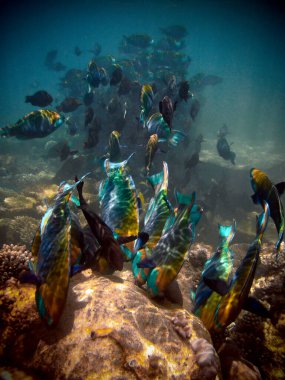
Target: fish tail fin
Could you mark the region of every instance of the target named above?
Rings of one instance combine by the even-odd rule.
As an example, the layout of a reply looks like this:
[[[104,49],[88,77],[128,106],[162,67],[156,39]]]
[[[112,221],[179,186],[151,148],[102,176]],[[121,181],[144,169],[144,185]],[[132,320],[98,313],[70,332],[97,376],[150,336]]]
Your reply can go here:
[[[269,206],[267,202],[263,201],[263,203],[262,205],[264,210],[261,214],[257,216],[256,225],[256,238],[259,240],[261,240],[266,229],[268,221],[270,214],[270,210]]]
[[[13,131],[13,127],[8,125],[9,126],[7,126],[0,128],[0,138],[3,137],[3,138],[7,137],[12,136],[14,135]]]
[[[229,245],[233,239],[235,235],[236,231],[236,222],[237,221],[233,220],[233,224],[229,226],[224,226],[219,224],[219,234],[222,240],[223,241]]]
[[[31,98],[31,96],[27,96],[26,95],[25,100],[26,103],[30,102]]]
[[[160,190],[161,189],[167,189],[168,185],[168,166],[166,162],[163,162],[163,171],[161,171],[161,172],[148,177],[147,176],[147,180],[153,188],[156,195]]]
[[[179,207],[184,206],[189,206],[193,202],[192,206],[190,207],[192,208],[196,200],[196,192],[194,192],[190,195],[185,195],[175,190],[175,194],[176,202],[178,203]]]
[[[182,141],[183,141],[186,136],[185,133],[182,132],[177,130],[173,130],[173,132],[171,136],[168,140],[169,145],[173,147],[175,147]]]

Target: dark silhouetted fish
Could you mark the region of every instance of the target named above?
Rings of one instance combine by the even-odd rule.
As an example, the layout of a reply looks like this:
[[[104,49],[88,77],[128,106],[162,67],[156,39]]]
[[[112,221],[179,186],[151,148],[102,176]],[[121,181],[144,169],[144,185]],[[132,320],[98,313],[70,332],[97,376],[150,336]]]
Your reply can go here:
[[[131,91],[132,85],[132,84],[131,80],[126,77],[123,77],[119,86],[118,90],[118,94],[119,96],[123,95],[127,95]]]
[[[188,169],[190,169],[196,167],[199,162],[202,162],[199,159],[199,153],[197,152],[193,154],[192,155],[188,160],[187,158],[184,162],[184,167]]]
[[[164,120],[168,125],[171,131],[172,129],[172,124],[173,114],[175,110],[176,106],[176,102],[173,106],[172,99],[167,96],[165,96],[159,103],[159,110],[162,115]]]
[[[123,72],[121,66],[117,64],[116,64],[112,66],[114,66],[114,71],[112,73],[110,81],[110,85],[117,85],[121,81],[123,76]]]
[[[190,114],[191,117],[193,121],[195,121],[200,109],[200,103],[197,99],[193,99],[191,103]]]
[[[163,33],[169,37],[171,37],[177,40],[179,40],[186,37],[188,33],[186,27],[185,27],[181,25],[172,25],[165,28],[160,28],[160,29],[162,32]]]
[[[153,42],[152,38],[149,35],[145,34],[133,34],[129,36],[124,36],[126,43],[138,48],[146,48],[150,46]]]
[[[92,103],[94,98],[94,94],[91,90],[90,92],[86,92],[83,98],[84,105],[86,106],[90,106]]]
[[[92,107],[89,107],[85,109],[85,115],[84,126],[86,127],[92,122],[94,115],[94,111]]]
[[[235,161],[236,155],[235,153],[231,151],[230,146],[226,138],[224,137],[220,137],[217,142],[217,150],[220,156],[226,160],[230,160],[233,165],[235,165]]]
[[[40,138],[47,136],[59,128],[65,121],[65,117],[60,115],[56,112],[48,110],[38,110],[30,113],[25,116],[21,119],[17,121],[17,123],[13,125],[0,128],[0,137],[15,137],[19,139],[23,139]]]
[[[101,124],[99,120],[100,119],[95,118],[92,123],[88,127],[88,131],[87,140],[84,144],[84,148],[87,149],[94,148],[99,142],[99,133],[101,129]]]
[[[187,81],[181,81],[179,87],[179,97],[185,101],[186,102],[192,94],[190,94],[189,87],[189,82]]]
[[[79,99],[71,97],[67,97],[64,101],[61,102],[59,106],[56,107],[57,111],[66,113],[75,111],[78,107],[82,104]]]
[[[47,92],[43,90],[39,91],[37,91],[37,92],[30,96],[26,96],[25,102],[27,103],[31,103],[32,105],[41,107],[45,107],[51,104],[53,100],[52,96]]]
[[[60,141],[48,149],[47,154],[48,157],[55,158],[59,157],[61,161],[63,161],[67,159],[69,157],[79,152],[76,150],[71,150],[67,141],[65,140],[62,141]]]

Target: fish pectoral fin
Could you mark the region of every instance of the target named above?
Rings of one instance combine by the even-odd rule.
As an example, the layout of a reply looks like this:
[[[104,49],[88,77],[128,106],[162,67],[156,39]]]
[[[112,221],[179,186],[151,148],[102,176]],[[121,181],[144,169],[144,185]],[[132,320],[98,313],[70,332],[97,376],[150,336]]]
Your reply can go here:
[[[256,204],[260,203],[258,202],[259,200],[258,196],[255,192],[252,196],[251,194],[252,201]]]
[[[203,276],[203,280],[208,287],[220,295],[223,296],[227,294],[230,288],[229,284],[225,281],[220,279],[216,279],[208,278]]]
[[[178,304],[181,306],[183,306],[183,298],[182,293],[176,280],[174,280],[168,285],[164,292],[165,297],[170,301],[174,303]]]
[[[151,259],[145,259],[143,260],[139,263],[137,265],[138,268],[150,268],[152,269],[156,267],[156,266],[155,262]]]
[[[247,311],[264,318],[271,318],[271,314],[269,310],[267,310],[265,306],[258,300],[253,297],[249,296],[245,301],[242,308]]]
[[[279,195],[282,195],[284,193],[285,189],[285,182],[279,182],[281,183],[275,184],[276,189],[277,189]]]

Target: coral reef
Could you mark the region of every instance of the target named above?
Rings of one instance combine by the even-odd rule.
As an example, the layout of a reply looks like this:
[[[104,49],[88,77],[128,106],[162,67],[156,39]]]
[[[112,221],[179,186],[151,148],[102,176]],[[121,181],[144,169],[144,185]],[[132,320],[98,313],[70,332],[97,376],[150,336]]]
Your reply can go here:
[[[81,379],[85,378],[100,379],[147,379],[152,378],[175,379],[199,379],[198,374],[205,369],[199,366],[200,358],[191,346],[196,347],[196,341],[202,338],[210,358],[216,356],[213,366],[219,368],[219,363],[211,343],[210,337],[200,320],[184,310],[175,307],[171,303],[156,304],[147,297],[146,293],[124,278],[125,273],[120,277],[115,276],[105,277],[98,274],[92,274],[91,270],[86,270],[72,279],[64,313],[58,326],[51,329],[46,327],[36,314],[33,285],[21,286],[10,280],[5,289],[0,290],[1,320],[0,327],[2,339],[0,349],[2,360],[26,372],[35,374],[42,379]],[[182,334],[174,327],[182,323],[187,335]],[[221,377],[218,369],[216,379]]]
[[[0,285],[2,285],[9,279],[13,277],[17,279],[22,270],[28,270],[28,263],[31,258],[31,252],[28,251],[25,245],[19,245],[9,244],[11,245],[4,244],[0,252]]]

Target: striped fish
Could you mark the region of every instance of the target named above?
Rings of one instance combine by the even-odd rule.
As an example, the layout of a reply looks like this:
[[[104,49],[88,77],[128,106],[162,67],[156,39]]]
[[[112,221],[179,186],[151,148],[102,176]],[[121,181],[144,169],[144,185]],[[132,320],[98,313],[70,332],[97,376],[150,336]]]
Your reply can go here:
[[[25,116],[21,119],[17,121],[17,123],[13,125],[4,127],[0,129],[0,137],[15,137],[19,139],[24,139],[41,138],[47,136],[59,128],[64,122],[65,118],[58,113],[54,111],[48,110],[38,110],[30,113]]]
[[[143,126],[144,129],[146,126],[147,119],[149,118],[150,112],[152,108],[154,99],[154,95],[152,87],[150,84],[146,84],[142,86],[140,99],[141,107],[140,105],[141,110],[140,117],[140,122]]]

